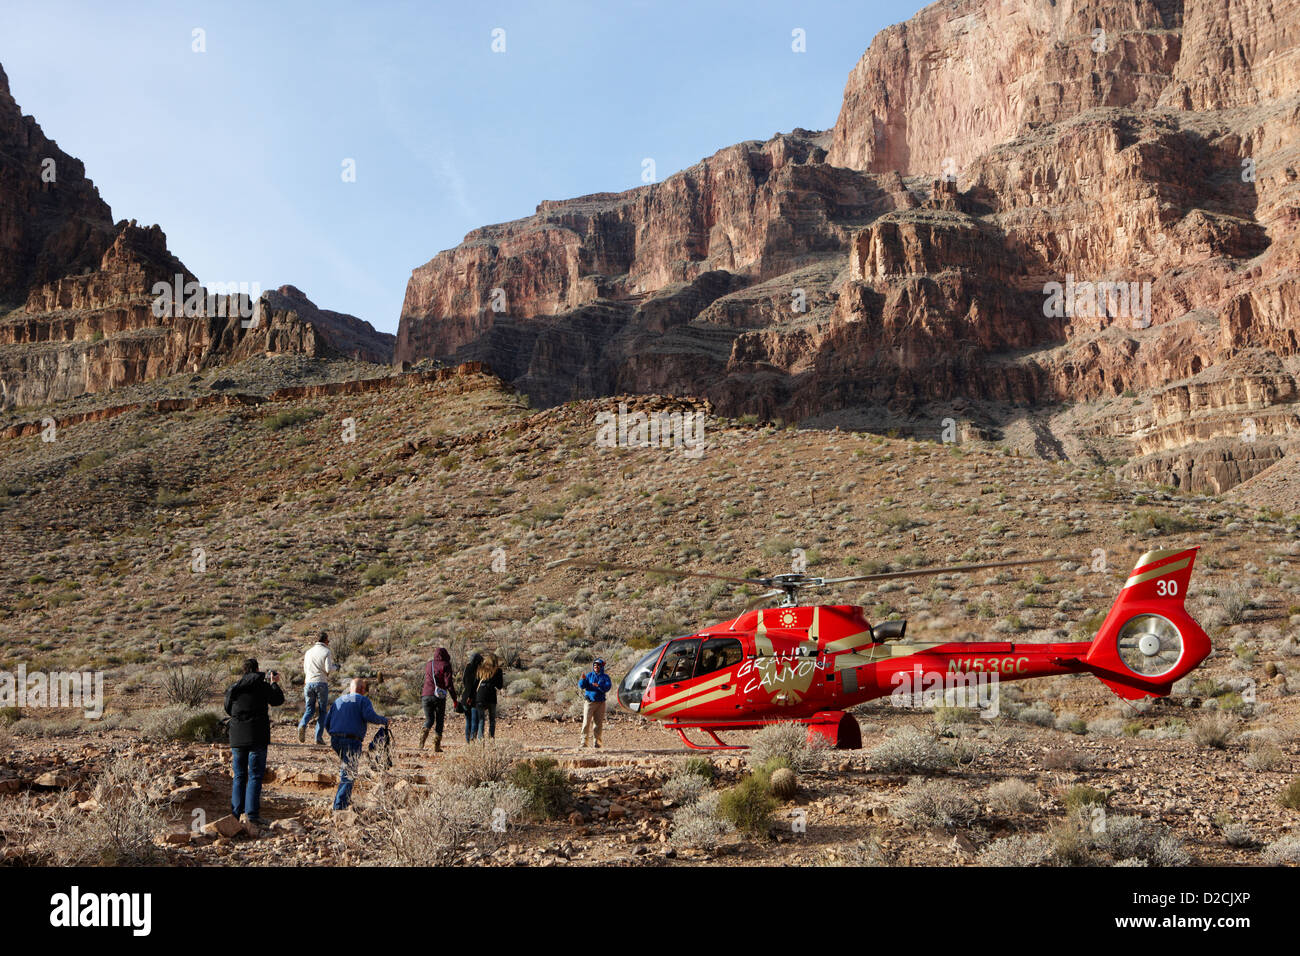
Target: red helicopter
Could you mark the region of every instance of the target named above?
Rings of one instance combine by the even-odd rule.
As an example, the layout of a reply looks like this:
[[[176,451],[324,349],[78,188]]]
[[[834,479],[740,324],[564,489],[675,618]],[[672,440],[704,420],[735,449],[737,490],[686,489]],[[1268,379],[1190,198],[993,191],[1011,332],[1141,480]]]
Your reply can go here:
[[[750,610],[736,618],[668,642],[647,653],[618,684],[619,704],[678,732],[686,746],[699,750],[746,749],[723,742],[719,732],[752,729],[783,720],[806,724],[810,741],[849,750],[861,747],[860,727],[845,708],[897,692],[901,686],[941,686],[983,675],[1003,681],[1091,672],[1122,699],[1167,696],[1175,682],[1198,666],[1212,650],[1208,636],[1183,607],[1197,549],[1149,551],[1140,558],[1092,642],[1059,643],[905,642],[906,620],[890,620],[871,626],[862,607],[850,605],[796,606],[796,596],[804,590],[841,584],[1064,561],[1061,557],[831,578],[788,573],[767,578],[740,578],[701,572],[574,561],[566,562],[580,567],[709,578],[773,589],[758,600],[784,595],[781,606]],[[713,743],[693,743],[686,731],[699,730]]]

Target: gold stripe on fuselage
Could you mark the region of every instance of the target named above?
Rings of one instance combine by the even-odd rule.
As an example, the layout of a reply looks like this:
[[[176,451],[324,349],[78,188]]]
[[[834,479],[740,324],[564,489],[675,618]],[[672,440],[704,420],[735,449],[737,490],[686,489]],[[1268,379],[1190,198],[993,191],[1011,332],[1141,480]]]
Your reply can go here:
[[[697,685],[683,689],[656,700],[647,708],[643,709],[642,713],[648,716],[683,698],[701,693],[718,685],[728,682],[733,677],[729,669]]]

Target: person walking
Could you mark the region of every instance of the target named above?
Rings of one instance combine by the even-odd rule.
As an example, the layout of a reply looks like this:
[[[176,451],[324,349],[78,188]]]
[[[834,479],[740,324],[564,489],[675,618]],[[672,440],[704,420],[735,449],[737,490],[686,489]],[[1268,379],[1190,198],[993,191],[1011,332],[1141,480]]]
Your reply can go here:
[[[580,680],[579,685],[585,696],[582,727],[581,748],[586,748],[593,729],[595,748],[601,748],[603,725],[606,712],[606,696],[612,686],[612,680],[604,671],[605,663],[603,659],[598,658],[593,661],[593,670],[584,675]]]
[[[474,652],[463,673],[461,701],[466,720],[465,737],[467,743],[476,738],[476,695],[478,680],[478,670],[483,660],[483,655],[479,652]]]
[[[345,810],[350,806],[351,794],[368,724],[388,725],[388,718],[378,715],[368,697],[368,682],[357,677],[350,682],[349,692],[337,698],[330,707],[325,719],[326,727],[330,734],[330,745],[341,759],[340,780],[333,804],[333,810]]]
[[[442,752],[441,745],[444,727],[446,700],[450,695],[454,706],[459,706],[455,694],[451,657],[445,648],[440,647],[435,650],[433,658],[426,663],[422,696],[422,704],[425,720],[419,746],[422,750],[428,737],[430,729],[434,730],[435,753]]]
[[[304,655],[305,710],[298,727],[298,738],[300,743],[305,742],[307,726],[314,716],[316,720],[315,744],[324,745],[324,718],[327,712],[329,691],[328,674],[337,669],[332,656],[327,632],[320,631],[316,643]]]
[[[477,671],[478,681],[475,691],[476,710],[478,714],[476,738],[483,739],[485,729],[490,738],[494,739],[498,700],[498,691],[503,689],[503,672],[498,656],[489,652],[484,658]]]
[[[236,818],[259,827],[267,825],[261,816],[261,790],[266,767],[266,758],[271,736],[269,707],[283,705],[284,697],[277,673],[273,672],[268,676],[260,671],[258,661],[252,657],[244,662],[242,677],[226,690],[224,709],[229,718],[229,739],[232,755],[232,813]]]

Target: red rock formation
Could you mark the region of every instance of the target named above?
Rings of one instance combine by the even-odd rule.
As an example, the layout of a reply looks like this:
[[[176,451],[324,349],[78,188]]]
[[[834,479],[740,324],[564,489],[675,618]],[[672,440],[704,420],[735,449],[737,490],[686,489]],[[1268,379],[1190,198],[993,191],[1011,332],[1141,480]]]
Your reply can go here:
[[[10,94],[5,74],[0,69],[0,400],[6,404],[31,405],[114,388],[262,354],[296,353],[324,357],[339,356],[386,364],[392,360],[393,339],[353,316],[319,309],[291,285],[265,294],[256,324],[248,298],[214,297],[200,309],[181,308],[199,280],[167,250],[166,238],[159,226],[141,227],[134,221],[113,224],[110,212],[78,161],[57,149],[31,117],[22,116]],[[175,312],[157,307],[156,284],[181,286]],[[52,167],[53,181],[41,174]]]
[[[707,395],[722,411],[802,418],[849,406],[886,404],[905,413],[925,400],[1088,401],[1171,386],[1255,348],[1290,357],[1300,348],[1300,0],[942,0],[876,37],[850,76],[835,129],[731,147],[658,185],[542,206],[530,219],[479,230],[413,273],[403,308],[397,356],[473,356],[544,402],[618,390]],[[1231,438],[1199,423],[1166,429],[1158,452],[1130,431],[1134,454],[1167,456],[1162,467],[1217,488],[1272,458],[1257,446],[1242,451],[1243,468],[1232,465]],[[1273,366],[1269,400],[1286,411],[1268,419],[1285,431],[1295,395]],[[1216,465],[1171,464],[1179,440],[1192,449],[1212,440]],[[1081,294],[1067,310],[1052,309],[1052,282]],[[505,312],[492,312],[491,289],[503,289]],[[663,321],[645,318],[663,300]],[[797,289],[807,310],[791,310]]]

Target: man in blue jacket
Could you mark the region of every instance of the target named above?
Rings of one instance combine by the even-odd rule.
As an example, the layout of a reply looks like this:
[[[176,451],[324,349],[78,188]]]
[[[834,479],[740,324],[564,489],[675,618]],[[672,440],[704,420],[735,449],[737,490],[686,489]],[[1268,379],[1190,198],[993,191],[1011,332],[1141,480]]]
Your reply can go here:
[[[351,681],[348,693],[337,698],[331,705],[325,719],[325,725],[330,735],[331,746],[341,759],[340,780],[333,806],[333,810],[346,810],[349,805],[358,762],[363,748],[367,723],[388,725],[388,719],[377,714],[367,696],[368,686],[366,681],[358,678]]]
[[[586,748],[593,728],[596,749],[602,747],[601,739],[606,708],[606,695],[612,685],[611,679],[604,671],[605,662],[598,657],[593,663],[593,670],[582,677],[579,684],[585,695],[581,748]]]

